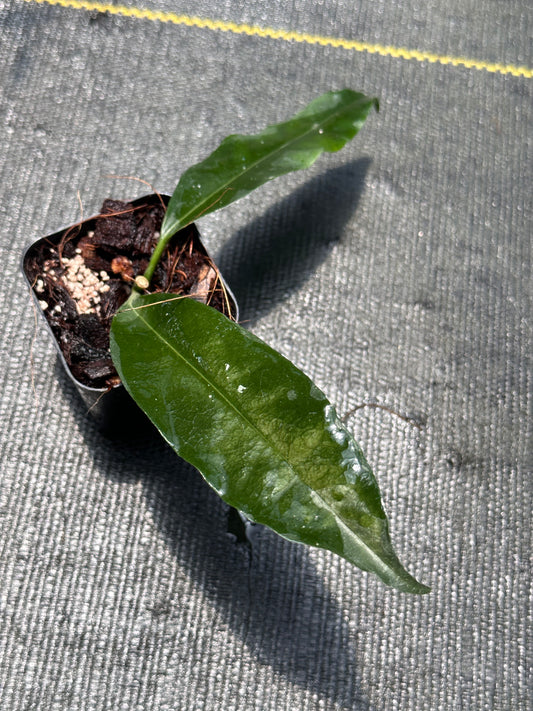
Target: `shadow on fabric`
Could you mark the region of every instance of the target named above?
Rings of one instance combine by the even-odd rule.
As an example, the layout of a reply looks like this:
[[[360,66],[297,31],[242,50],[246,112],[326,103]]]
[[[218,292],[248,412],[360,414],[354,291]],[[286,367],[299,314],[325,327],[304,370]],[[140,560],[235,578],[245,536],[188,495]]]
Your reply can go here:
[[[259,663],[270,667],[285,680],[341,711],[373,711],[358,681],[360,663],[343,611],[317,572],[305,547],[286,541],[261,525],[253,527],[252,546],[237,542],[228,532],[228,507],[207,484],[194,468],[178,458],[155,431],[148,432],[143,440],[132,444],[112,442],[100,436],[86,414],[71,384],[67,381],[82,434],[89,444],[97,469],[112,481],[133,484],[141,481],[149,514],[183,573],[193,582],[193,589],[202,590],[195,605],[212,605],[217,612],[222,626],[226,626]],[[147,608],[158,630],[167,623],[174,630],[183,626],[184,611],[180,607],[179,591],[165,589],[165,599],[158,598],[156,607]],[[180,632],[191,646],[187,653],[194,658],[205,658],[216,643],[209,632],[192,630]],[[251,694],[259,682],[255,677],[257,669],[251,666],[248,679],[245,666],[238,681],[239,688],[247,687]],[[228,668],[238,667],[243,655],[235,645],[227,644],[235,656],[228,660]],[[358,621],[357,604],[351,610],[351,623]],[[220,651],[215,649],[216,663],[220,664]]]
[[[151,427],[133,442],[111,442],[98,434],[74,388],[58,362],[57,371],[99,471],[112,480],[133,483],[141,480],[148,509],[176,561],[216,609],[222,620],[261,664],[266,664],[291,683],[345,711],[372,711],[358,681],[357,654],[343,612],[315,569],[306,548],[286,541],[262,526],[254,527],[252,550],[227,533],[228,508],[193,468],[178,458]],[[241,232],[223,249],[227,265],[220,268],[244,304],[244,315],[260,317],[290,290],[298,288],[326,257],[332,244],[340,239],[344,223],[352,216],[360,197],[369,161],[364,159],[316,177]],[[168,599],[149,611],[162,623],[165,615],[180,615],[179,599]],[[190,650],[195,656],[209,654],[204,648]],[[241,678],[239,684],[255,684],[257,680]],[[299,277],[293,276],[297,264]],[[353,617],[358,615],[354,604]]]
[[[353,217],[364,190],[365,180],[371,160],[365,157],[325,172],[310,180],[241,230],[224,245],[216,260],[221,272],[237,298],[242,319],[248,325],[261,318],[291,293],[298,290],[328,256],[332,246],[341,240],[345,225]]]
[[[215,606],[222,620],[261,664],[268,665],[290,682],[347,711],[369,711],[369,705],[358,684],[357,654],[341,609],[318,575],[304,547],[285,541],[268,529],[259,526],[254,529],[252,549],[243,544],[236,544],[232,536],[227,533],[227,507],[200,477],[194,469],[183,462],[176,463],[174,454],[170,452],[169,470],[176,473],[144,481],[146,495],[155,521],[165,535],[169,548],[189,574],[201,587],[209,603]],[[243,678],[240,683],[254,685],[256,680]]]

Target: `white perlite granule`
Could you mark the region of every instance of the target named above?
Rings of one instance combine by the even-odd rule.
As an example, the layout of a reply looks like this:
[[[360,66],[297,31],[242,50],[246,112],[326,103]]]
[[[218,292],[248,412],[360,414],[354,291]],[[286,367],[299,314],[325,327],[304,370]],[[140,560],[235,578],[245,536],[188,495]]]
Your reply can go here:
[[[76,254],[72,259],[63,258],[63,264],[65,269],[64,278],[65,283],[72,297],[76,303],[77,309],[79,314],[90,313],[94,313],[100,302],[101,294],[109,290],[109,286],[105,282],[109,281],[109,276],[106,271],[101,271],[99,274],[88,268],[85,264],[83,258],[80,254]]]

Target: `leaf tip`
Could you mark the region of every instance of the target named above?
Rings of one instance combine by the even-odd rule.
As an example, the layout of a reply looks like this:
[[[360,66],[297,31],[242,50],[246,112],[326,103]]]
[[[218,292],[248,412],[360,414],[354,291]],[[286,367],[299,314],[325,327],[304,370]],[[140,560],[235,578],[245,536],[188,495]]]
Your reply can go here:
[[[407,571],[403,570],[403,575],[398,579],[394,581],[384,581],[389,584],[390,584],[399,591],[416,595],[425,595],[431,593],[431,587],[428,586],[420,582],[410,575]]]
[[[415,581],[415,585],[407,592],[418,595],[428,595],[431,591],[431,587],[417,581]]]

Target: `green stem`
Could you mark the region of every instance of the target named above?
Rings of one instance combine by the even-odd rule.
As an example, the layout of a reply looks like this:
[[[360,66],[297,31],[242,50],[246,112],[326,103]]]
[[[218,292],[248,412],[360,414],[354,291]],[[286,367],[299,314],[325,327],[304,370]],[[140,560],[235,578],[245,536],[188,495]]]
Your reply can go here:
[[[145,271],[143,276],[150,282],[163,253],[167,246],[169,241],[175,232],[175,231],[161,236],[155,248],[150,260],[147,268]]]

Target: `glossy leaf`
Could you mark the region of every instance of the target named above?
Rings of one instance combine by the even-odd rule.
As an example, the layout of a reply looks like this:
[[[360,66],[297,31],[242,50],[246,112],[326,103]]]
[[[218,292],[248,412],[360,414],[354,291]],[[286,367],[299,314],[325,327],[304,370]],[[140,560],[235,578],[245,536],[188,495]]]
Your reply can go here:
[[[267,525],[288,539],[331,550],[367,571],[374,571],[384,582],[405,592],[422,593],[429,591],[404,570],[393,551],[376,480],[360,449],[338,417],[323,393],[295,366],[263,342],[210,307],[187,298],[173,298],[166,294],[134,297],[113,319],[110,350],[123,384],[178,454],[197,468],[223,499],[255,521]]]
[[[372,107],[378,107],[377,100],[351,90],[347,89],[337,92],[329,92],[314,100],[302,111],[286,122],[269,126],[257,135],[231,135],[204,161],[191,167],[183,174],[169,203],[161,231],[161,240],[165,240],[181,228],[203,215],[225,206],[247,194],[259,186],[274,178],[293,171],[309,167],[321,153],[338,151],[359,131]]]

